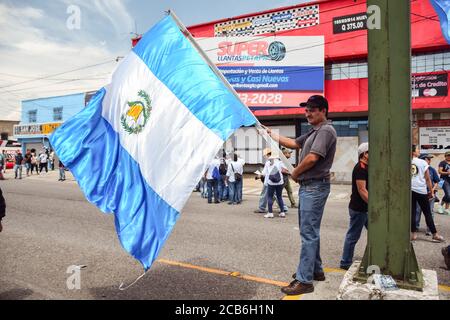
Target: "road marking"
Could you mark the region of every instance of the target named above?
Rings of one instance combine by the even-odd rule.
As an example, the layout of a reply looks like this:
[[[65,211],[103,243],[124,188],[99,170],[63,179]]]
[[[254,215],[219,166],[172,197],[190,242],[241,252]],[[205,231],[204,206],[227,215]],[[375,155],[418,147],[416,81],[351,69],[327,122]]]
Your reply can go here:
[[[183,267],[211,273],[234,277],[246,280],[263,283],[277,286],[281,287],[289,285],[285,282],[284,282],[267,279],[249,275],[243,275],[238,272],[234,271],[234,272],[225,271],[217,269],[198,266],[186,263],[174,261],[163,259],[158,259],[157,262],[175,266]]]
[[[302,296],[303,295],[287,295],[280,300],[300,300]]]
[[[259,277],[248,275],[243,275],[239,272],[235,271],[226,271],[218,269],[199,266],[186,263],[180,262],[164,259],[158,259],[157,262],[169,265],[187,268],[206,272],[211,273],[238,278],[245,280],[268,284],[280,287],[288,286],[288,283]],[[334,268],[324,268],[324,273],[345,273],[346,270]],[[293,296],[286,295],[280,300],[300,300],[303,295],[291,295]],[[450,292],[450,286],[442,285],[438,285],[439,290]]]
[[[450,292],[450,286],[442,285],[438,285],[439,289],[442,289],[440,290]]]

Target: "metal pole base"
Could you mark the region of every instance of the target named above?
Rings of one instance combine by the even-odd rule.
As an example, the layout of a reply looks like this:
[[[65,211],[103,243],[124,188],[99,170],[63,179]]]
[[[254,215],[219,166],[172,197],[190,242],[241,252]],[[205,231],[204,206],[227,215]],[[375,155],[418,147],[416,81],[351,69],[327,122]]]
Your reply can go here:
[[[402,289],[419,291],[423,291],[424,283],[422,271],[419,269],[416,257],[411,243],[408,251],[406,250],[403,270],[403,274],[397,275],[385,273],[385,267],[377,265],[370,256],[370,246],[366,247],[365,253],[357,274],[354,276],[353,280],[362,283],[367,283],[372,275],[378,271],[382,274],[388,274],[392,276],[396,282],[397,286]]]

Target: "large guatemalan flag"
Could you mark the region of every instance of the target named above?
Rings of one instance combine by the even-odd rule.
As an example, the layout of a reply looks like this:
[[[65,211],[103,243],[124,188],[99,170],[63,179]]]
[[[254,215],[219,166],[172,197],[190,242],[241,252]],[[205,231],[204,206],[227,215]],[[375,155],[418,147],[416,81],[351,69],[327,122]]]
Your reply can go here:
[[[443,35],[448,43],[450,44],[450,0],[430,0],[435,10],[439,17],[440,22]]]
[[[62,161],[72,172],[89,201],[93,202],[104,212],[114,212],[116,230],[123,247],[133,256],[141,262],[145,270],[149,269],[169,235],[182,209],[207,166],[229,136],[239,127],[253,125],[256,119],[235,95],[230,92],[181,32],[174,19],[169,15],[148,31],[115,71],[112,82],[97,92],[85,109],[58,128],[50,138],[51,143]]]

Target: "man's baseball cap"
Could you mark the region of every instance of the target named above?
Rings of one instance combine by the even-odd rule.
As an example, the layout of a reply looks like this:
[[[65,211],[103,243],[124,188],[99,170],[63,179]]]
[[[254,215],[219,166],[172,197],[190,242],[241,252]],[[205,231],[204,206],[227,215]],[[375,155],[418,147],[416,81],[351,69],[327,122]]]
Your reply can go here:
[[[446,151],[448,152],[445,152],[445,156],[446,156],[450,155],[450,151]]]
[[[328,102],[326,98],[320,95],[312,95],[314,96],[310,96],[308,100],[305,102],[300,103],[299,107],[310,107],[314,108],[314,107],[322,109],[324,108],[328,110]]]
[[[432,159],[434,156],[430,154],[420,154],[419,157],[419,159],[423,159],[421,160],[428,159]]]
[[[358,157],[363,153],[368,151],[369,149],[369,144],[367,142],[360,144],[360,146],[358,148]]]

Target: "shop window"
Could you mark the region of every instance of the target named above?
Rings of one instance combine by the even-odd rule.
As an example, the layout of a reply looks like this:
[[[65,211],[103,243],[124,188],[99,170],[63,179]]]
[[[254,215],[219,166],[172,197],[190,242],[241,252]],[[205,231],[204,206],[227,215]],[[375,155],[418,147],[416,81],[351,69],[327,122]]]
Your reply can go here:
[[[31,123],[36,123],[37,121],[37,110],[31,110],[29,111],[28,112],[28,122]]]
[[[53,120],[56,121],[62,121],[63,117],[63,107],[56,107],[58,108],[53,108]]]

